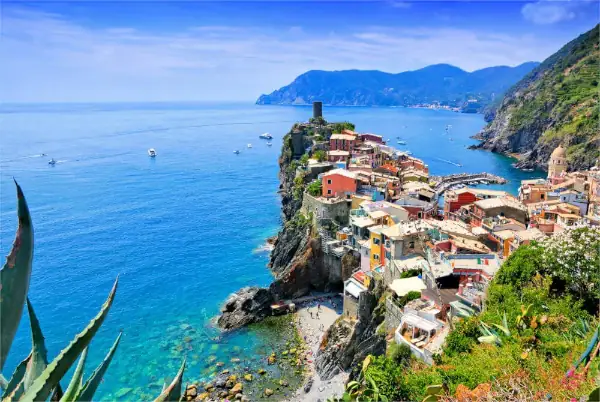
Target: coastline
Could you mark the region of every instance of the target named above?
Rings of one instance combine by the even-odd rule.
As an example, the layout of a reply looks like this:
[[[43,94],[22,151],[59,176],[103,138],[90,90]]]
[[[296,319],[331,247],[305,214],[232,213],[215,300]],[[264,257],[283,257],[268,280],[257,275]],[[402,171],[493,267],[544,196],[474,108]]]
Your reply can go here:
[[[314,359],[322,342],[323,335],[327,330],[342,314],[342,301],[341,297],[334,297],[309,302],[302,305],[294,315],[293,321],[306,349],[305,360],[305,369],[307,373],[306,378],[302,386],[298,389],[293,397],[285,400],[287,402],[296,402],[324,400],[332,396],[341,396],[344,391],[344,387],[348,377],[347,373],[342,372],[329,380],[321,380],[315,368]],[[316,314],[318,302],[320,304],[319,319]]]

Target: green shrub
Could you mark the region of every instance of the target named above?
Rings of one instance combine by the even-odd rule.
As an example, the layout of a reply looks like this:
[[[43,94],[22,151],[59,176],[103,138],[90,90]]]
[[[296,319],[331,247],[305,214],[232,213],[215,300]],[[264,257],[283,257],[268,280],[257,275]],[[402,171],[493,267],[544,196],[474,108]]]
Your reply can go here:
[[[392,343],[388,346],[388,356],[392,361],[398,365],[408,366],[411,358],[411,350],[409,346],[403,343],[400,344]]]

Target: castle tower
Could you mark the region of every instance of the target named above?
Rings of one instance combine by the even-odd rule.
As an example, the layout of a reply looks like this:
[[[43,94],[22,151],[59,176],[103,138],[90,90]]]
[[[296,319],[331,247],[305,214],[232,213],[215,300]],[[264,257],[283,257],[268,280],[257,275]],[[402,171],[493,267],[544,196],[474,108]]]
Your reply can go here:
[[[548,179],[560,176],[563,172],[566,172],[567,168],[566,150],[560,144],[552,153],[548,162]]]

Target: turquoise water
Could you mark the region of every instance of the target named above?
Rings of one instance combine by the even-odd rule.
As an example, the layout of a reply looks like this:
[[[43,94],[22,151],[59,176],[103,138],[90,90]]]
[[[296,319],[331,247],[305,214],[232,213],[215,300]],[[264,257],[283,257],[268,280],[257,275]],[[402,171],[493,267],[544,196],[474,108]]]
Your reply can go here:
[[[204,378],[214,371],[214,361],[227,361],[233,356],[258,363],[271,343],[248,329],[214,341],[217,334],[209,323],[228,294],[246,285],[267,285],[271,279],[266,252],[257,251],[267,237],[276,233],[280,223],[277,161],[282,138],[293,122],[307,120],[312,110],[307,107],[258,106],[243,104],[185,104],[39,105],[4,106],[0,111],[3,133],[0,161],[1,219],[1,251],[7,254],[16,229],[13,176],[21,183],[29,202],[35,227],[36,245],[30,297],[42,324],[50,356],[55,356],[95,313],[104,300],[117,274],[121,283],[111,313],[91,345],[88,373],[98,364],[121,328],[125,332],[116,356],[97,396],[104,399],[114,399],[114,392],[125,387],[133,389],[122,396],[123,400],[147,399],[158,394],[164,380],[174,375],[184,353],[188,355],[187,381]],[[432,174],[486,171],[510,178],[507,188],[514,192],[519,180],[534,175],[512,169],[508,158],[465,148],[475,142],[468,138],[483,126],[482,116],[416,109],[324,108],[327,120],[352,120],[359,130],[379,133],[394,140],[398,135],[408,142],[406,148],[427,162]],[[23,320],[4,372],[7,376],[30,349],[27,318]],[[257,135],[268,131],[275,137],[270,148]],[[158,153],[157,159],[150,159],[145,151],[152,146]],[[53,167],[46,164],[50,156],[60,162]],[[450,141],[443,128],[451,123]],[[439,159],[460,163],[463,167],[454,166]]]

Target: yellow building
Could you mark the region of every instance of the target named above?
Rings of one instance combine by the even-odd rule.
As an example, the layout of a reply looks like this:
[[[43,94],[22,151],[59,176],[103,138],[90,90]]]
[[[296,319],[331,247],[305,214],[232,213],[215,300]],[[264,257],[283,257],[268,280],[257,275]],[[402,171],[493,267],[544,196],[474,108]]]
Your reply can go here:
[[[370,266],[371,270],[385,263],[384,248],[384,243],[383,245],[384,237],[381,231],[388,226],[380,225],[369,227],[370,235]]]

